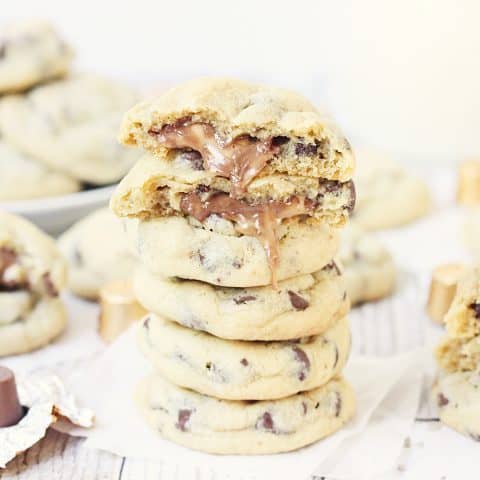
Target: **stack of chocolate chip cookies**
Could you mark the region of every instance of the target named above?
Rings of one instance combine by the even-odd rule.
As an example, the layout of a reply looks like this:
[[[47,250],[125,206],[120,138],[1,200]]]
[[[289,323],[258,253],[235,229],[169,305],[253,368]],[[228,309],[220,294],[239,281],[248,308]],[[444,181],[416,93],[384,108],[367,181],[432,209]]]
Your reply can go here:
[[[441,421],[463,434],[469,436],[475,440],[480,442],[480,267],[475,267],[467,272],[458,284],[456,294],[448,311],[444,318],[447,334],[438,346],[436,352],[437,360],[442,370],[434,387],[434,395],[438,406]]]
[[[151,425],[166,438],[195,449],[221,454],[256,454],[288,451],[307,445],[338,430],[353,416],[355,403],[352,390],[341,374],[350,350],[349,303],[341,274],[333,259],[339,244],[339,228],[345,224],[354,206],[354,189],[351,180],[354,164],[351,147],[335,126],[304,98],[292,92],[226,79],[199,79],[174,88],[156,100],[137,105],[126,114],[121,131],[122,143],[139,146],[147,152],[118,186],[110,204],[114,212],[124,220],[129,239],[141,262],[133,280],[137,298],[150,312],[138,332],[141,349],[154,366],[155,373],[139,387],[138,397],[142,410]]]

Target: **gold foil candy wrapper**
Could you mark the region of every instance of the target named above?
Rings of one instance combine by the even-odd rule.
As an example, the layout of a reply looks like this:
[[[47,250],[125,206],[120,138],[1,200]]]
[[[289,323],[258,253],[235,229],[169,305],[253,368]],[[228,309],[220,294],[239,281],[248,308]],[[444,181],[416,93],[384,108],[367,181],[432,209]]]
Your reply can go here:
[[[99,334],[106,342],[110,342],[127,329],[132,324],[144,317],[147,312],[138,302],[134,295],[131,283],[126,281],[116,281],[108,284],[103,287],[100,292],[100,305]]]
[[[463,265],[455,263],[451,263],[438,266],[433,270],[427,306],[427,311],[430,318],[437,323],[442,324],[444,316],[449,308],[455,295],[458,282],[465,270]]]
[[[60,418],[64,418],[78,426],[88,428],[92,427],[94,422],[94,415],[92,411],[86,408],[82,408],[77,405],[74,397],[69,393],[60,379],[52,374],[39,376],[25,377],[17,376],[16,381],[20,403],[25,408],[25,414],[16,425],[0,429],[0,468],[4,468],[9,461],[32,446],[45,436],[48,428]]]
[[[464,162],[460,165],[459,172],[457,190],[457,201],[462,204],[471,206],[480,204],[480,160],[469,160]]]

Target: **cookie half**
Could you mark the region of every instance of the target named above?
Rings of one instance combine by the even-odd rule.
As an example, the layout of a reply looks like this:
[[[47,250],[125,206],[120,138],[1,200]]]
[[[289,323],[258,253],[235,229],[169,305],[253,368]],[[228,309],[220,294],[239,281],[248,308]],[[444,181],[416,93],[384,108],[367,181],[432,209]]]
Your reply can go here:
[[[238,80],[225,78],[202,78],[181,84],[152,101],[138,104],[125,115],[121,129],[120,138],[125,144],[138,145],[149,151],[161,155],[173,149],[196,151],[201,154],[203,167],[230,181],[235,196],[240,196],[246,185],[255,177],[280,173],[291,175],[345,181],[351,178],[354,165],[353,155],[349,143],[334,124],[301,95],[282,89],[252,84]]]
[[[478,370],[474,372],[458,372],[451,374],[445,375],[439,378],[433,388],[433,398],[438,407],[440,418],[442,422],[464,435],[468,436],[476,441],[480,441],[480,374]]]
[[[469,339],[480,334],[480,267],[476,267],[469,270],[458,283],[455,296],[449,309],[444,318],[448,334],[452,337],[458,338]]]
[[[371,234],[365,233],[359,228],[351,224],[341,232],[341,239],[339,252],[337,256],[339,262],[343,267],[343,273],[348,295],[352,305],[381,299],[391,294],[395,288],[396,278],[396,271],[392,256],[384,246]]]
[[[190,328],[205,331],[220,338],[242,340],[283,340],[319,334],[323,332],[339,319],[346,315],[349,309],[349,301],[346,294],[344,281],[334,261],[319,271],[279,282],[276,290],[271,287],[231,288],[214,286],[203,282],[164,277],[150,273],[146,267],[137,267],[134,277],[134,291],[139,302],[148,310]]]
[[[449,372],[464,371],[472,371],[478,368],[480,364],[480,335],[470,338],[462,338],[446,336],[437,347],[435,352],[438,363],[443,369]]]
[[[25,21],[5,25],[1,28],[0,41],[0,94],[23,91],[41,82],[65,75],[69,70],[73,57],[73,51],[57,33],[48,22],[38,21]]]
[[[255,342],[224,340],[205,333],[186,328],[150,313],[143,321],[138,335],[140,348],[161,375],[175,384],[213,397],[234,400],[259,400],[283,398],[301,391],[311,390],[324,384],[341,372],[348,358],[351,343],[348,317],[342,318],[321,335],[282,342]]]
[[[198,153],[176,151],[160,156],[144,156],[123,179],[112,198],[111,207],[118,216],[133,216],[145,218],[174,215],[192,215],[200,220],[208,214],[222,215],[236,221],[234,211],[246,218],[269,210],[277,218],[281,219],[304,215],[310,217],[312,221],[325,222],[333,226],[340,226],[345,223],[353,209],[355,202],[355,191],[353,183],[290,175],[285,173],[266,175],[253,179],[245,189],[241,199],[234,199],[230,182],[200,167]]]
[[[270,285],[272,278],[269,259],[261,242],[255,236],[239,235],[231,223],[217,216],[211,216],[202,224],[189,217],[166,217],[144,220],[126,218],[124,222],[130,243],[137,253],[142,264],[153,273],[168,277],[175,277],[198,280],[215,285],[234,287],[246,287]],[[277,281],[320,270],[332,260],[338,248],[339,236],[337,230],[323,224],[312,225],[305,221],[297,220],[280,225],[277,234],[279,253],[275,271]]]
[[[127,239],[120,220],[112,214],[108,207],[96,211],[88,215],[68,229],[58,240],[58,247],[69,263],[69,272],[68,287],[75,294],[88,299],[94,299],[98,297],[100,288],[111,281],[131,279],[135,262],[133,254],[129,250]]]
[[[65,325],[66,317],[62,302],[58,297],[66,282],[66,265],[53,240],[24,219],[0,211],[0,355],[6,355],[25,352],[43,345],[58,335]]]
[[[137,159],[137,153],[120,146],[115,137],[122,113],[137,100],[136,94],[130,88],[98,76],[83,74],[77,74],[58,81],[38,86],[23,95],[12,95],[3,97],[0,101],[0,128],[3,138],[24,153],[37,159],[51,168],[62,172],[78,180],[98,185],[115,182],[124,175]]]
[[[341,378],[334,379],[322,387],[278,400],[270,400],[253,402],[220,400],[178,387],[156,375],[143,380],[137,392],[137,401],[142,412],[151,426],[165,438],[181,445],[194,449],[217,454],[263,454],[284,452],[294,450],[319,440],[337,431],[354,416],[355,402],[353,391],[347,382]]]

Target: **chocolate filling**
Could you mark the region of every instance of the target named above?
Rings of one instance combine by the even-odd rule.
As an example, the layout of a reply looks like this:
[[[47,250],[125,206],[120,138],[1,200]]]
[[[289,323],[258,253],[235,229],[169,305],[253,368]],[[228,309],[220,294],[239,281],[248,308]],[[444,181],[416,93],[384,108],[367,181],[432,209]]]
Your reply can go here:
[[[197,192],[191,192],[184,195],[180,203],[180,208],[184,213],[192,216],[202,223],[210,214],[216,214],[228,220],[235,222],[237,231],[242,234],[257,237],[262,243],[266,252],[272,274],[272,283],[276,287],[276,278],[275,273],[279,258],[279,248],[277,234],[277,227],[283,219],[310,213],[314,207],[314,202],[305,197],[295,196],[286,201],[273,201],[255,205],[251,205],[243,201],[232,198],[227,194],[222,192],[217,192],[210,194],[203,200]]]
[[[257,139],[247,135],[242,135],[230,140],[221,138],[211,125],[201,122],[192,122],[190,117],[186,117],[171,124],[166,125],[159,129],[151,128],[148,133],[155,136],[165,147],[173,149],[191,149],[200,153],[203,160],[203,168],[225,178],[229,178],[232,184],[232,197],[239,198],[244,193],[247,186],[258,174],[272,157],[279,153],[280,146],[270,137],[264,140]]]

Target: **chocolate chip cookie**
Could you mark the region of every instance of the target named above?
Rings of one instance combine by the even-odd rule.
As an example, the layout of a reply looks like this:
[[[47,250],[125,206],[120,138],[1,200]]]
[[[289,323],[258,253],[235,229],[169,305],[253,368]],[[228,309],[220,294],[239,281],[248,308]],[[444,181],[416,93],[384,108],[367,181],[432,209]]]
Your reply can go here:
[[[20,92],[44,81],[63,76],[68,72],[73,56],[73,51],[57,33],[48,22],[40,21],[24,21],[5,25],[0,30],[0,94],[11,92]]]
[[[11,201],[53,196],[71,193],[78,191],[81,186],[78,181],[62,173],[54,171],[35,159],[20,152],[7,143],[0,140],[0,201]]]
[[[476,441],[480,441],[480,373],[478,370],[471,372],[457,372],[446,375],[442,375],[437,381],[433,389],[433,401],[437,405],[441,421],[462,434],[468,436]]]
[[[139,103],[125,115],[121,129],[120,138],[125,144],[138,145],[149,151],[159,154],[175,149],[199,152],[202,158],[199,164],[215,174],[228,180],[235,197],[241,197],[243,190],[254,177],[283,173],[290,175],[344,181],[351,179],[354,163],[353,155],[349,143],[330,119],[321,113],[307,100],[297,93],[277,88],[262,86],[227,78],[202,78],[179,85],[152,101]]]
[[[137,268],[134,278],[134,289],[137,299],[149,310],[187,327],[205,331],[221,338],[243,340],[283,340],[319,334],[323,332],[348,312],[349,304],[343,279],[337,266],[333,261],[321,270],[312,274],[304,275],[279,282],[277,290],[270,287],[234,288],[218,287],[202,282],[162,277],[151,273],[144,267]]]
[[[187,447],[211,453],[224,454],[264,454],[291,451],[314,442],[337,431],[354,415],[355,401],[350,385],[341,378],[336,378],[321,387],[278,400],[252,401],[235,401],[221,400],[178,387],[156,375],[143,380],[137,392],[137,400],[144,415],[152,427],[166,438]]]
[[[176,385],[219,398],[234,400],[248,399],[253,400],[275,399],[289,396],[301,391],[310,390],[324,384],[341,372],[347,360],[350,348],[350,333],[348,319],[343,317],[321,335],[280,342],[255,342],[224,340],[205,333],[186,328],[151,313],[143,321],[139,333],[139,346],[159,374]]]
[[[24,219],[0,211],[0,356],[27,352],[47,344],[64,329],[66,322],[66,313],[62,302],[59,298],[59,293],[66,281],[66,265],[53,240]]]
[[[427,186],[423,181],[392,161],[384,154],[370,150],[355,150],[358,161],[358,167],[356,171],[355,182],[358,197],[353,218],[357,224],[367,230],[374,230],[397,227],[411,222],[427,214],[431,205],[431,196]]]
[[[135,263],[133,254],[129,250],[126,236],[120,220],[111,213],[109,209],[104,208],[90,214],[75,224],[62,235],[58,241],[59,248],[69,263],[69,272],[68,287],[74,293],[82,297],[90,299],[97,299],[101,287],[112,281],[130,279],[133,274],[133,268]]]
[[[254,236],[238,234],[232,222],[212,214],[201,223],[190,217],[173,216],[142,220],[131,218],[123,219],[130,243],[144,266],[153,273],[164,276],[198,280],[215,285],[234,287],[247,287],[269,285],[272,280],[271,266],[263,244]],[[275,276],[278,281],[296,276],[310,273],[320,270],[331,261],[337,250],[339,239],[337,230],[324,224],[312,225],[306,221],[299,219],[279,225],[276,237],[279,253],[275,268]]]
[[[394,290],[396,275],[395,266],[391,255],[385,247],[371,234],[366,233],[351,223],[341,232],[341,244],[338,256],[339,263],[343,266],[343,273],[348,295],[352,305],[381,299],[391,294]]]
[[[128,88],[115,82],[94,75],[78,74],[67,78],[34,88],[24,95],[12,95],[4,97],[0,100],[0,129],[4,139],[24,153],[37,159],[49,167],[61,171],[75,179],[97,185],[109,183],[119,180],[133,164],[137,157],[136,153],[119,145],[115,137],[122,112],[136,101],[136,94]]]

